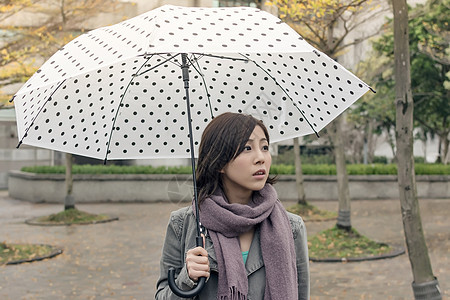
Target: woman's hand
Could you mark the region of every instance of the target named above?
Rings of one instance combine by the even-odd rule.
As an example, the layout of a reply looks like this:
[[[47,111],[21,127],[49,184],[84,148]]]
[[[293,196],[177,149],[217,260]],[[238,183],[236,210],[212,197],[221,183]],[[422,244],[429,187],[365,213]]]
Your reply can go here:
[[[201,277],[205,277],[208,279],[210,275],[209,260],[207,250],[202,247],[198,247],[191,249],[187,252],[186,259],[186,265],[189,277],[195,282]]]

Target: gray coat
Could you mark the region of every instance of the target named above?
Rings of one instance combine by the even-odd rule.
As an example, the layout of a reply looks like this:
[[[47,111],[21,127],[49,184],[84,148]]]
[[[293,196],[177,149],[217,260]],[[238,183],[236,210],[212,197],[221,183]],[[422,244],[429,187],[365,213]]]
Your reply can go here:
[[[189,290],[193,288],[195,284],[189,277],[185,263],[186,254],[189,249],[195,248],[196,223],[192,208],[189,206],[172,212],[166,234],[160,265],[160,277],[157,283],[156,299],[183,299],[173,294],[168,285],[167,276],[170,267],[175,267],[177,276],[175,281],[180,288],[184,290]],[[306,229],[302,218],[288,212],[290,222],[297,256],[296,261],[298,276],[298,290],[299,300],[304,300],[309,299],[309,266],[307,242]],[[264,299],[265,281],[265,269],[260,247],[260,235],[259,230],[256,230],[249,251],[246,267],[248,282],[248,300]],[[204,299],[209,300],[217,298],[218,276],[218,268],[215,251],[210,236],[206,233],[205,246],[209,256],[210,270],[210,277],[206,283],[202,291],[195,299]]]

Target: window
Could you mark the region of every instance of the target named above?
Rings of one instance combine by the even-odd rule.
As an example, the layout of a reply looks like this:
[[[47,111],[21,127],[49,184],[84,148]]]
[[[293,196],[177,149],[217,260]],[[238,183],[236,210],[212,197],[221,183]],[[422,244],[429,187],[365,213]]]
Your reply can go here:
[[[261,1],[265,1],[263,0],[213,0],[213,7],[229,7],[244,6],[260,8],[261,6]]]

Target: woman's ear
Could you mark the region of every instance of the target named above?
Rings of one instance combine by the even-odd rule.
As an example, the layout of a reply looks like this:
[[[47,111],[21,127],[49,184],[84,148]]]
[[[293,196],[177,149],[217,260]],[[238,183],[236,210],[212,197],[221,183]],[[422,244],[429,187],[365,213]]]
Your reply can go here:
[[[220,168],[219,173],[224,174],[225,173],[225,169],[227,165],[226,165],[221,169]]]

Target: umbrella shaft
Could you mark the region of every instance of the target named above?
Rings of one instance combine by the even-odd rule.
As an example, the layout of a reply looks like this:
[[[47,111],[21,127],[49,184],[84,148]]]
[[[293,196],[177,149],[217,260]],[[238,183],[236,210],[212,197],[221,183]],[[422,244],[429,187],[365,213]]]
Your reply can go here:
[[[188,124],[190,143],[191,162],[192,168],[193,181],[194,193],[194,197],[196,213],[197,231],[197,238],[201,237],[201,226],[199,217],[198,198],[197,194],[196,173],[194,147],[192,126],[191,121],[190,105],[189,94],[189,66],[187,62],[187,54],[182,52],[182,64],[181,66],[184,85],[186,96],[187,112],[188,120]]]

